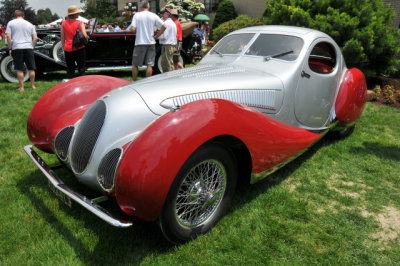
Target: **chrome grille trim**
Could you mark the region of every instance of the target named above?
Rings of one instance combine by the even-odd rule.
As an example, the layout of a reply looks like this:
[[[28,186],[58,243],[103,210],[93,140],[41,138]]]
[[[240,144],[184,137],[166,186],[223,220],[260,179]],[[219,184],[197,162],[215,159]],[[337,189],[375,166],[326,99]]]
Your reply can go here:
[[[99,100],[93,104],[89,108],[83,117],[76,131],[74,139],[71,148],[71,164],[72,168],[75,173],[79,174],[84,172],[88,164],[90,159],[96,143],[101,131],[105,119],[106,113],[106,105],[103,101]]]
[[[248,90],[233,90],[215,91],[185,95],[175,97],[164,100],[161,104],[161,106],[175,107],[180,106],[192,102],[205,99],[223,99],[235,102],[249,107],[262,109],[274,111],[276,110],[276,101],[277,91],[273,90],[253,89]]]
[[[55,148],[56,154],[62,161],[66,161],[70,144],[74,131],[74,126],[68,126],[64,128],[56,135],[55,140]]]
[[[114,187],[114,183],[115,175],[118,163],[122,153],[121,149],[117,148],[110,151],[105,155],[101,161],[101,162],[98,169],[98,174],[97,178],[100,185],[105,191],[110,192]]]

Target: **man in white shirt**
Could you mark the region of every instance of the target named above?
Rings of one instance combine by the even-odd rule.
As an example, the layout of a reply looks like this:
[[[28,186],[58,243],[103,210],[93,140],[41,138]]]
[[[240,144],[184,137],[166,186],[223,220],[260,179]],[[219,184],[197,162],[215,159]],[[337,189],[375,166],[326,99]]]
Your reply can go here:
[[[11,20],[7,25],[6,33],[7,35],[7,43],[9,50],[9,55],[13,57],[15,70],[17,71],[17,76],[20,86],[18,90],[20,91],[24,91],[24,71],[25,69],[24,62],[29,72],[29,75],[32,89],[36,89],[34,84],[35,78],[35,71],[36,67],[34,57],[33,48],[35,47],[37,40],[37,36],[35,28],[32,24],[24,19],[24,12],[20,10],[16,10],[14,14],[15,14],[15,19]]]
[[[176,50],[177,40],[177,28],[175,22],[171,19],[171,15],[172,11],[167,7],[162,14],[163,19],[166,26],[166,30],[163,33],[159,38],[159,42],[161,46],[161,58],[162,56],[161,63],[163,72],[166,72],[174,70],[174,66],[173,57]]]
[[[156,54],[155,47],[156,39],[165,31],[166,27],[165,23],[155,14],[149,11],[150,7],[148,1],[141,1],[140,6],[141,12],[136,13],[133,18],[130,26],[127,28],[136,33],[135,45],[132,57],[132,80],[136,81],[138,74],[138,66],[145,64],[147,66],[146,73],[146,77],[152,76],[152,73]],[[161,28],[155,35],[154,33],[154,27]]]

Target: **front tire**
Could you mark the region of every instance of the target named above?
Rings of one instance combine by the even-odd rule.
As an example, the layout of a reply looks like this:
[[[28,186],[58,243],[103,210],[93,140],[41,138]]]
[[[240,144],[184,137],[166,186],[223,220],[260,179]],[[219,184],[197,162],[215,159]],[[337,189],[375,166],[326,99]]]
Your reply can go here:
[[[4,80],[5,80],[12,83],[18,83],[17,72],[14,68],[14,61],[12,57],[8,55],[8,56],[3,57],[3,58],[0,63],[0,73]],[[24,73],[24,77],[23,81],[25,82],[28,80],[29,76],[29,74],[27,70],[25,69]]]
[[[184,164],[178,173],[170,189],[164,206],[159,218],[160,227],[163,234],[171,243],[183,243],[209,231],[225,214],[230,205],[235,189],[237,181],[237,172],[236,161],[231,151],[216,143],[210,143],[202,146],[192,154]]]

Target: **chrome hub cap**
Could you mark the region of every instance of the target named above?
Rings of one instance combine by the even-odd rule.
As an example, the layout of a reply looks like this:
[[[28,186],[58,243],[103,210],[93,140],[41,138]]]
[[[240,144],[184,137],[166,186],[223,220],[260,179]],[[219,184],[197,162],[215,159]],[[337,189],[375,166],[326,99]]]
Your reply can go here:
[[[218,160],[207,160],[198,164],[191,169],[185,177],[179,189],[177,196],[175,207],[175,211],[178,222],[182,225],[189,227],[194,227],[203,223],[214,214],[222,199],[226,188],[226,172],[224,167]]]

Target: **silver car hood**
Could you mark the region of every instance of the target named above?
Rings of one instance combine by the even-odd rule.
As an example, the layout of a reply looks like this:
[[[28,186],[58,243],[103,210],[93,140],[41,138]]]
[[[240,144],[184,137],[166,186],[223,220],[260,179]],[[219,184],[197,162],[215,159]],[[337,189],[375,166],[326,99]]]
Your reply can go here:
[[[225,99],[237,102],[259,110],[265,113],[276,113],[282,104],[283,98],[283,87],[282,82],[278,77],[259,70],[246,68],[232,64],[200,64],[196,66],[180,70],[169,72],[159,75],[147,78],[129,85],[133,89],[141,96],[151,111],[158,115],[161,115],[167,112],[169,108],[180,106],[193,101],[210,98],[216,98]]]

